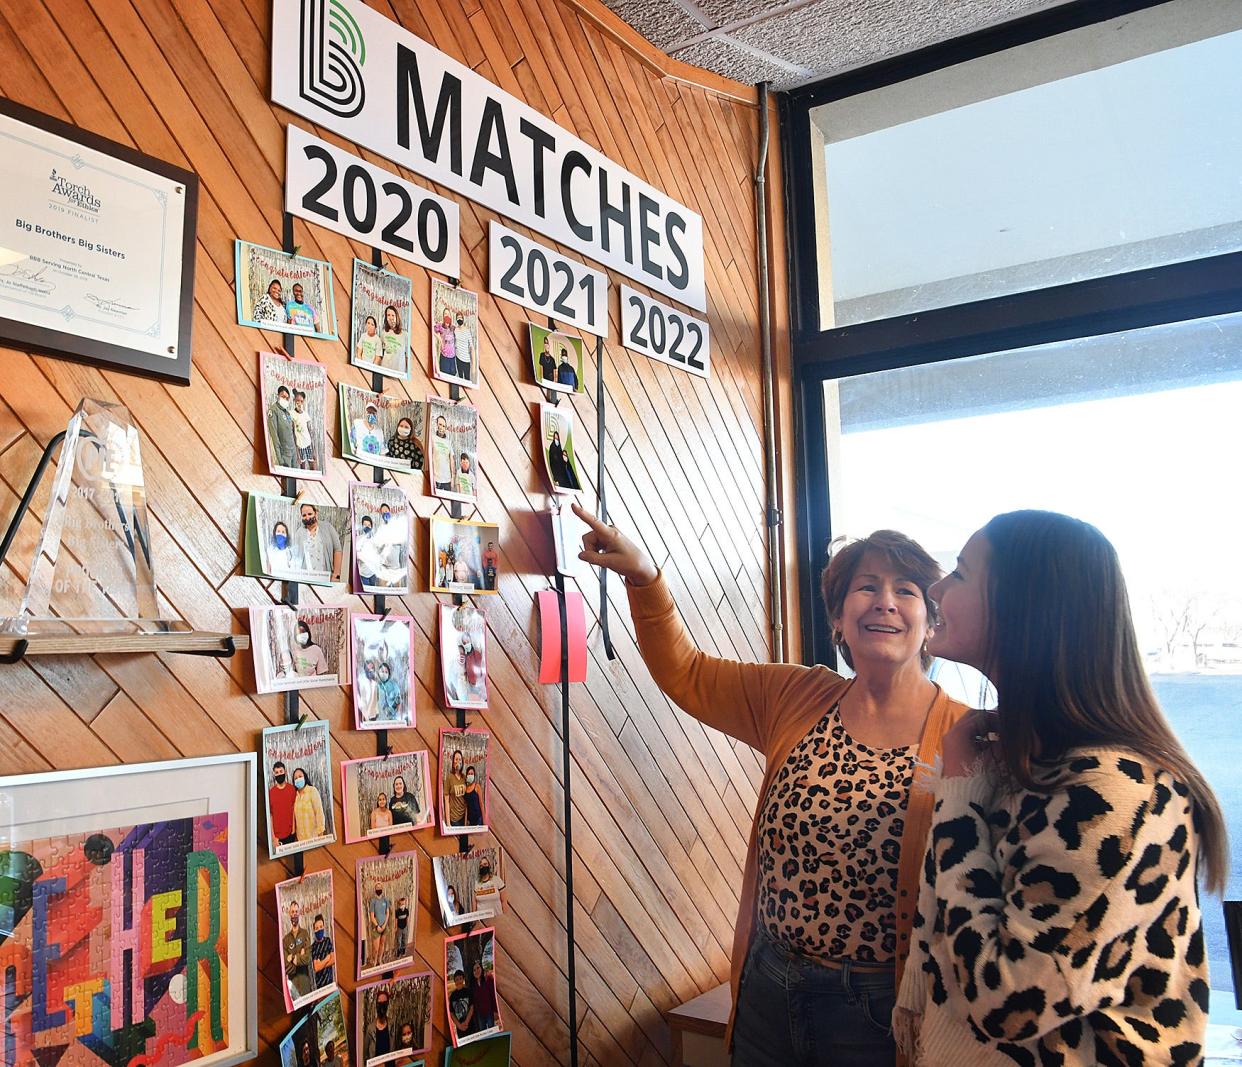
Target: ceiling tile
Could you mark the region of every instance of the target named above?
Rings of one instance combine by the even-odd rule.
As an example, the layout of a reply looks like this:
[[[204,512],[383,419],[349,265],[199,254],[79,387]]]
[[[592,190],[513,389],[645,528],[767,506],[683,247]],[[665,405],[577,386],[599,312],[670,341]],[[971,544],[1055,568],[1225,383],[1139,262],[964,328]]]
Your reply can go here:
[[[743,83],[753,85],[766,80],[776,83],[803,79],[803,74],[791,73],[787,67],[767,62],[748,51],[733,44],[726,38],[711,38],[672,53],[678,60],[713,71]]]
[[[677,0],[608,0],[608,7],[649,41],[662,49],[667,50],[676,42],[703,33],[708,28],[690,16]]]

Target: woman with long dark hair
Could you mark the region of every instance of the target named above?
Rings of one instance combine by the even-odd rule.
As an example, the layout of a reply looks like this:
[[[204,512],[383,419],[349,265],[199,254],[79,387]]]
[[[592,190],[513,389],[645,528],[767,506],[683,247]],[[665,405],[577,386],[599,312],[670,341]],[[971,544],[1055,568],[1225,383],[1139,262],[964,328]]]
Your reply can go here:
[[[910,956],[894,1017],[900,1046],[926,1067],[990,1067],[994,1065],[1198,1064],[1202,1061],[1209,991],[1197,882],[1219,892],[1227,874],[1226,832],[1218,802],[1161,713],[1143,667],[1117,553],[1096,527],[1057,513],[1023,510],[997,516],[967,541],[953,572],[930,588],[941,610],[930,652],[977,668],[993,682],[999,699],[995,713],[972,712],[944,738],[942,776],[932,783],[935,806]]]

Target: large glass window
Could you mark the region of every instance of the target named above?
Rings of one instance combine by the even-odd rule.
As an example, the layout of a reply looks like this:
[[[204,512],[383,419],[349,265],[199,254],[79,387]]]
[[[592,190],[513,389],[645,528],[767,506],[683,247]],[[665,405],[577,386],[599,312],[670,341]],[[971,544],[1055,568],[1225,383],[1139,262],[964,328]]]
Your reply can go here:
[[[810,109],[811,163],[814,173],[820,330],[1242,250],[1242,77],[1242,5],[1209,0],[1180,0],[985,56]]]
[[[1096,524],[1112,541],[1121,555],[1143,653],[1154,688],[1176,732],[1217,792],[1233,831],[1232,897],[1242,888],[1242,560],[1238,550],[1242,497],[1237,488],[1242,437],[1242,314],[1237,314],[824,382],[832,534],[861,535],[879,528],[896,528],[916,538],[948,568],[967,537],[995,514],[1021,507],[1062,511]],[[1242,1020],[1233,1005],[1233,983],[1219,901],[1203,899],[1213,992],[1212,1021],[1235,1028]],[[981,700],[980,678],[953,665],[938,663],[935,677],[959,697],[973,704]],[[1232,1034],[1222,1025],[1213,1040],[1224,1041]]]

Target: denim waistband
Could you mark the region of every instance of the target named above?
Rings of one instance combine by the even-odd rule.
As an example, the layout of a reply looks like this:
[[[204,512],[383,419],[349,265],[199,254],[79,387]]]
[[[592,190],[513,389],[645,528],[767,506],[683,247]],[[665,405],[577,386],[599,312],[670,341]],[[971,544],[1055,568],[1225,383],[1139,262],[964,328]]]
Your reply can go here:
[[[788,989],[800,989],[835,990],[849,993],[892,989],[895,982],[895,968],[880,970],[855,970],[854,961],[846,959],[831,961],[835,966],[828,966],[811,958],[799,955],[773,940],[761,924],[756,924],[748,954],[747,965],[760,971],[769,979]]]

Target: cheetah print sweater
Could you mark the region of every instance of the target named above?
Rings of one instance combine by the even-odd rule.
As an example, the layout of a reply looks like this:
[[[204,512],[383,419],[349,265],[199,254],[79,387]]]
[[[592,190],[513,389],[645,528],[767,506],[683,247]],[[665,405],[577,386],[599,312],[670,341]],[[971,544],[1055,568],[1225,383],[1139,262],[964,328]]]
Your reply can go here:
[[[1065,782],[1048,792],[1004,791],[991,773],[934,780],[935,804],[910,957],[898,999],[895,1027],[902,1049],[925,1067],[1128,1067],[1202,1064],[1208,1005],[1208,977],[1196,880],[1197,850],[1190,797],[1182,784],[1130,754],[1109,749],[1075,750]]]

